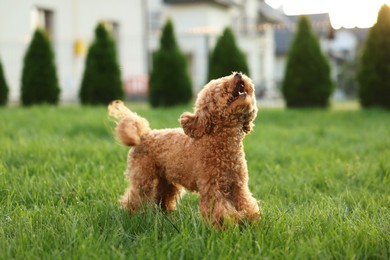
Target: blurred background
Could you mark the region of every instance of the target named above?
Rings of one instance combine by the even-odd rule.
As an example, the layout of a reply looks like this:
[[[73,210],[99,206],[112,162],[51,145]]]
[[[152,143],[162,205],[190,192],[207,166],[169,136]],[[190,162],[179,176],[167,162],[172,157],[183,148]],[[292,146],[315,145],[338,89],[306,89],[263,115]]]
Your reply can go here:
[[[149,75],[151,70],[153,53],[158,47],[162,26],[169,17],[175,27],[175,33],[178,44],[185,55],[194,93],[198,92],[207,81],[209,51],[215,46],[216,41],[226,27],[230,27],[233,31],[238,45],[247,58],[250,75],[257,87],[258,97],[267,100],[281,100],[280,86],[284,74],[288,51],[295,32],[299,14],[306,14],[314,31],[318,36],[323,53],[329,58],[332,79],[335,83],[334,99],[350,99],[356,96],[356,85],[355,74],[357,58],[367,36],[368,28],[374,24],[381,5],[390,1],[351,1],[267,0],[83,0],[26,0],[22,1],[0,0],[0,55],[5,76],[9,86],[9,102],[17,102],[20,98],[20,85],[24,54],[36,27],[43,28],[49,35],[55,55],[55,60],[61,90],[60,99],[61,103],[78,102],[78,95],[88,47],[93,39],[96,23],[103,22],[109,29],[115,41],[126,98],[147,98]]]

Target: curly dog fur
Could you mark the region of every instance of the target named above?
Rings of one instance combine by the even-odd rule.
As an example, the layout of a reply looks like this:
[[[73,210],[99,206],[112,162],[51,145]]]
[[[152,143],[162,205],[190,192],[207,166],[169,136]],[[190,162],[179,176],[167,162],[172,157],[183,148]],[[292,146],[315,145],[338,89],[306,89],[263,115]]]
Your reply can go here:
[[[243,139],[253,128],[253,121],[257,114],[257,110],[254,87],[250,78],[240,73],[234,74],[211,81],[199,92],[193,113],[186,112],[181,115],[180,123],[183,128],[151,130],[147,120],[126,108],[121,101],[114,101],[109,106],[109,115],[117,120],[116,134],[124,145],[132,147],[129,152],[127,169],[125,173],[130,185],[126,192],[119,201],[131,213],[140,209],[144,203],[155,203],[165,210],[170,211],[175,209],[177,200],[184,188],[191,191],[200,193],[199,206],[203,218],[209,221],[215,226],[220,226],[226,218],[238,222],[245,218],[250,221],[259,219],[260,215],[259,207],[257,202],[250,192],[248,186],[248,171],[243,146]]]

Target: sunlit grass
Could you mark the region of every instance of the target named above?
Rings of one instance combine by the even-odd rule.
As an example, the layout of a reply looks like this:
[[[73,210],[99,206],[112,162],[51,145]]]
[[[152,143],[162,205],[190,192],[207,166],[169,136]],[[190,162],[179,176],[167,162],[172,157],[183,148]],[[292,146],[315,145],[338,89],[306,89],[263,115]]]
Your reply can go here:
[[[177,211],[168,216],[154,209],[131,218],[118,207],[117,200],[127,186],[122,174],[126,166],[127,149],[117,144],[112,136],[112,123],[108,120],[105,107],[62,107],[0,108],[0,259],[111,258],[229,259],[278,258],[374,258],[389,259],[390,252],[390,113],[379,110],[360,111],[356,109],[306,110],[260,109],[254,132],[245,139],[246,156],[250,173],[250,187],[255,197],[261,201],[264,217],[259,225],[217,231],[204,224],[199,216],[196,195],[185,196]],[[191,107],[151,110],[147,105],[129,105],[141,115],[149,119],[153,128],[178,127],[178,116]]]

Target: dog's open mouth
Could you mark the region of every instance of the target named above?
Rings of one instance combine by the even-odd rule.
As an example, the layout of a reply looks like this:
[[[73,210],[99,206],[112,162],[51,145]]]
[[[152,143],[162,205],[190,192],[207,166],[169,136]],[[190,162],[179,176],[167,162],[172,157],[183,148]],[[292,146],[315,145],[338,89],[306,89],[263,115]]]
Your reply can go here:
[[[229,104],[233,103],[235,101],[241,97],[246,97],[247,93],[245,90],[244,84],[242,80],[239,80],[237,83],[235,88],[232,93],[232,96],[229,98],[228,103]]]

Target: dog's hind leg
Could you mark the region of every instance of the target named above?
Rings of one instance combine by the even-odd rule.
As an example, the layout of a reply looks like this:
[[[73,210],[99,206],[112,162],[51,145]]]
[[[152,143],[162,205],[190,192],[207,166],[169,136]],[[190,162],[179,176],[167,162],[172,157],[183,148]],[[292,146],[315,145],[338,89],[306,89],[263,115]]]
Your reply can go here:
[[[160,205],[162,210],[168,211],[172,211],[175,210],[176,206],[176,200],[179,198],[182,188],[175,185],[169,182],[165,179],[163,178],[159,178],[157,186],[156,197],[156,202]]]
[[[140,184],[140,183],[136,181],[132,181],[129,188],[128,188],[123,196],[119,200],[123,207],[128,208],[130,214],[138,211],[146,205],[153,201],[153,197],[154,190],[153,185],[144,184]]]
[[[156,192],[158,184],[158,177],[156,173],[156,169],[147,164],[142,164],[138,159],[137,164],[131,164],[132,166],[128,168],[126,175],[129,181],[129,186],[124,195],[119,200],[123,207],[128,208],[130,213],[138,211],[142,208],[147,204],[155,203]]]

